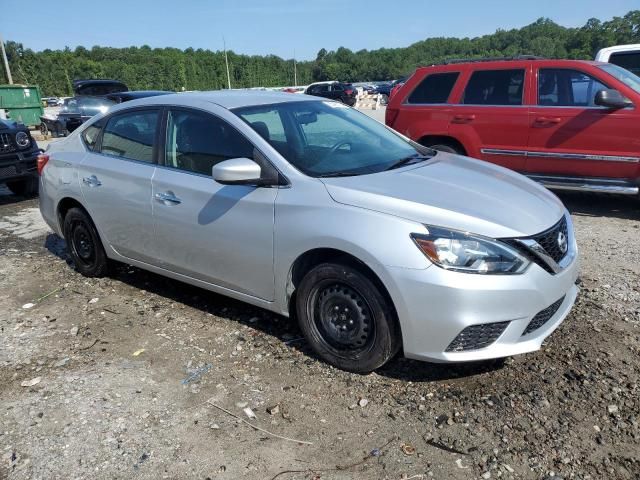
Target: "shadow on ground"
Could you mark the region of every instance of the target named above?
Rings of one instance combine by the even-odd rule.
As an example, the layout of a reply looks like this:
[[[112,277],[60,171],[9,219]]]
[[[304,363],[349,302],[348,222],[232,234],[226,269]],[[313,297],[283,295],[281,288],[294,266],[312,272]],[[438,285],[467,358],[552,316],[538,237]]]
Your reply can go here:
[[[571,214],[579,216],[600,217],[618,218],[632,220],[640,220],[640,199],[634,195],[614,195],[574,192],[556,192]]]
[[[134,267],[122,264],[115,264],[110,277],[138,289],[142,289],[160,296],[212,315],[247,325],[265,334],[272,336],[298,350],[308,357],[320,361],[303,338],[296,321],[249,304]],[[404,381],[421,382],[432,382],[459,379],[487,373],[498,370],[503,367],[504,362],[498,361],[457,364],[436,364],[406,359],[400,354],[377,372],[383,376]],[[72,264],[66,251],[65,241],[56,234],[49,234],[44,243],[48,251],[67,262],[72,269]]]

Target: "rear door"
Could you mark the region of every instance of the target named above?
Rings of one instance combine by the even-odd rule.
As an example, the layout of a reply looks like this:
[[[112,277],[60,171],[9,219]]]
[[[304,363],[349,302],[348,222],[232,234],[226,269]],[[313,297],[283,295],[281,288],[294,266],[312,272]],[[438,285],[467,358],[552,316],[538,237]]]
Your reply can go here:
[[[164,166],[158,168],[152,182],[153,212],[155,224],[155,251],[162,266],[172,271],[266,300],[274,299],[273,256],[273,239],[274,207],[277,189],[240,185],[222,185],[214,181],[211,175],[213,165],[228,159],[243,157],[259,159],[253,145],[234,127],[220,117],[198,110],[170,108],[167,115],[164,156]]]
[[[155,170],[155,140],[160,112],[156,109],[136,109],[116,114],[108,118],[95,151],[90,151],[78,167],[82,193],[88,210],[103,238],[111,247],[123,256],[147,262],[151,261],[154,256],[150,253],[153,243],[153,222],[151,206],[151,179]]]
[[[585,176],[619,178],[632,178],[636,174],[639,155],[632,142],[637,138],[637,115],[633,108],[615,110],[594,105],[595,94],[600,90],[614,87],[609,78],[601,77],[577,68],[541,68],[537,71],[536,94],[536,104],[531,110],[529,143],[526,170],[531,173],[539,173],[569,176]]]
[[[489,69],[474,68],[465,74],[465,86],[456,104],[452,106],[452,112],[449,129],[449,135],[457,139],[468,148],[467,155],[489,161],[519,171],[524,170],[529,129],[528,121],[529,109],[527,98],[527,87],[530,82],[531,72],[530,62],[513,62],[497,68]]]

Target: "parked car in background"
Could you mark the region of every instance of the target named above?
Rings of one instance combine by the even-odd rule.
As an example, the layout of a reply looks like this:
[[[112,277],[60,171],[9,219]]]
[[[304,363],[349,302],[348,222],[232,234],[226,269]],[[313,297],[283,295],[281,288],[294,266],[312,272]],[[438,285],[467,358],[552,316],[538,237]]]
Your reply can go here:
[[[375,87],[375,93],[381,94],[389,96],[392,86],[392,82],[387,82],[379,84]]]
[[[640,175],[640,78],[624,68],[608,63],[566,60],[549,60],[526,57],[508,60],[468,61],[419,68],[391,100],[386,112],[386,124],[423,145],[488,161],[521,172],[551,188],[631,194],[637,194]]]
[[[640,75],[640,44],[633,44],[629,45],[620,45],[601,49],[597,54],[595,59],[596,61],[612,63],[622,67],[632,72],[637,75]]]
[[[171,94],[176,92],[153,90],[145,90],[141,91],[135,91],[117,92],[108,94],[103,97],[116,103],[122,103],[128,101],[155,96]]]
[[[539,185],[507,169],[427,148],[409,141],[365,115],[338,102],[274,92],[218,91],[152,97],[117,105],[83,125],[78,133],[53,144],[39,157],[41,214],[52,229],[64,238],[77,271],[91,277],[106,275],[110,260],[117,260],[214,291],[287,316],[295,314],[306,339],[318,357],[346,371],[368,372],[381,366],[402,349],[405,357],[446,362],[475,361],[535,351],[567,316],[577,296],[577,249],[570,216],[558,198]]]
[[[46,106],[50,107],[54,107],[59,105],[59,98],[55,97],[50,97],[46,99]]]
[[[390,87],[390,92],[388,96],[390,98],[403,86],[406,81],[408,77],[403,77],[400,79],[398,79],[393,82],[392,83]]]
[[[354,106],[357,99],[357,89],[350,84],[334,81],[330,81],[326,82],[319,82],[309,85],[305,91],[305,94],[310,95],[317,96],[339,101],[350,106]]]
[[[36,142],[31,136],[28,128],[23,124],[7,119],[0,119],[0,183],[5,184],[15,195],[31,196],[38,193],[37,156],[41,152]]]

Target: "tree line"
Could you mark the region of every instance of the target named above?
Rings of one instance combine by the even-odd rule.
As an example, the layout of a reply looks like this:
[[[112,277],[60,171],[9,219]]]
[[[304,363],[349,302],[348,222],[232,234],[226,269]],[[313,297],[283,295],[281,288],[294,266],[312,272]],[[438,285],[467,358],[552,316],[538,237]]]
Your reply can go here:
[[[363,81],[390,80],[409,74],[418,66],[431,64],[454,58],[505,57],[528,54],[554,58],[592,59],[599,48],[619,44],[640,43],[640,10],[635,10],[607,21],[589,19],[583,27],[571,28],[563,27],[544,17],[520,29],[499,30],[492,34],[471,38],[429,38],[404,48],[351,51],[343,46],[334,51],[320,50],[315,60],[296,62],[297,84],[304,85],[320,80]],[[148,46],[123,48],[100,47],[34,51],[15,41],[8,41],[6,47],[14,82],[39,85],[45,96],[72,96],[72,80],[82,78],[110,78],[123,81],[133,90],[155,89],[176,91],[221,89],[228,87],[224,52],[199,49],[153,48]],[[285,86],[294,84],[294,60],[271,55],[263,56],[238,54],[229,50],[228,58],[232,88]],[[3,66],[1,78],[6,78]]]

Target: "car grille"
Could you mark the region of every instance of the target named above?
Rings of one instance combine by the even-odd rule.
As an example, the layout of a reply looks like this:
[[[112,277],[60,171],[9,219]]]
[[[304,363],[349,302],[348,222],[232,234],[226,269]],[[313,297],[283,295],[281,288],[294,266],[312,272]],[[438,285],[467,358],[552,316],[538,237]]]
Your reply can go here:
[[[0,178],[2,178],[14,176],[18,173],[15,166],[7,166],[5,167],[0,167]]]
[[[563,252],[560,248],[558,242],[558,235],[562,232],[567,240],[568,238],[568,230],[566,218],[564,217],[555,225],[550,229],[531,238],[539,243],[554,261],[559,262],[564,258],[568,250]]]
[[[447,348],[445,352],[460,352],[472,350],[477,350],[488,346],[495,342],[504,331],[510,322],[502,322],[474,325],[467,327],[460,332]]]
[[[549,229],[539,234],[524,238],[503,239],[504,242],[515,248],[522,254],[531,261],[537,264],[547,272],[553,274],[557,273],[558,265],[551,265],[537,254],[534,249],[527,245],[524,241],[531,240],[536,242],[553,261],[557,264],[564,259],[569,252],[570,242],[567,220],[563,215],[562,219]],[[562,232],[567,243],[567,249],[563,252],[560,247],[559,242],[559,236]]]
[[[5,153],[12,152],[16,151],[16,147],[12,140],[10,133],[0,133],[0,153]]]
[[[530,322],[522,334],[522,336],[526,335],[540,328],[550,320],[555,314],[563,302],[565,298],[563,295],[563,297],[551,305],[537,313]]]

